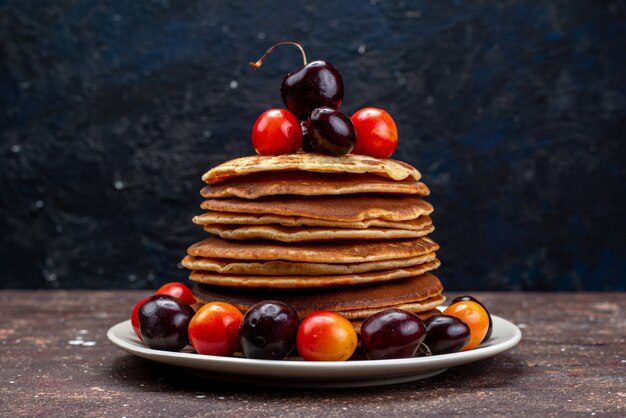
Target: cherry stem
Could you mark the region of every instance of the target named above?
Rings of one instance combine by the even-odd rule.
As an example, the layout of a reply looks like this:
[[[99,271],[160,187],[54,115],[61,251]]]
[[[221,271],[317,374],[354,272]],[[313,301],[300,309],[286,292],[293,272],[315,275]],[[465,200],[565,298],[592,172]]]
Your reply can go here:
[[[280,42],[270,47],[260,59],[255,62],[249,62],[249,66],[252,70],[256,70],[260,68],[264,60],[277,48],[282,46],[289,45],[296,46],[300,51],[302,55],[304,64],[305,66],[307,63],[307,58],[304,50],[301,45],[295,42]]]

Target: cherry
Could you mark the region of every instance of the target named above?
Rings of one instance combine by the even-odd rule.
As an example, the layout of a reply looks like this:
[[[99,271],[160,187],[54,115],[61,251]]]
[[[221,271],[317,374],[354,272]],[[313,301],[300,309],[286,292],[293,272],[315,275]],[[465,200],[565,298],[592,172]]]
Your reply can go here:
[[[282,302],[269,300],[260,302],[252,306],[245,314],[239,330],[239,341],[243,353],[247,358],[268,359],[280,360],[289,354],[295,346],[296,340],[296,333],[301,322],[299,314],[290,306]]]
[[[485,309],[485,310],[489,316],[489,324],[487,332],[482,342],[484,342],[488,340],[491,336],[493,328],[493,322],[490,314],[486,307],[479,301],[473,297],[468,295],[463,295],[465,296],[459,296],[455,298],[451,301],[451,304],[453,304],[460,301],[472,301],[477,303]]]
[[[396,125],[390,114],[381,109],[373,108],[365,108],[356,112],[351,118],[353,124],[356,132],[356,143],[352,152],[356,154],[363,154],[378,158],[386,158],[390,157],[397,147],[398,141],[398,135]]]
[[[424,342],[428,347],[432,354],[444,354],[457,352],[467,345],[470,339],[470,329],[468,325],[460,319],[453,316],[443,315],[434,315],[425,320],[426,332],[426,338]]]
[[[487,333],[489,322],[489,314],[479,303],[472,301],[460,301],[450,305],[443,312],[442,314],[457,317],[466,323],[470,330],[470,341],[460,350],[463,351],[470,350],[478,346],[484,339]]]
[[[304,66],[286,75],[281,84],[281,96],[287,108],[301,120],[305,120],[314,109],[320,107],[329,107],[333,109],[338,109],[343,101],[344,90],[342,77],[336,68],[328,62],[319,60],[308,63],[304,49],[296,42],[281,42],[269,48],[263,56],[257,61],[249,64],[253,70],[259,69],[267,56],[272,53],[275,48],[286,45],[296,46],[302,54]]]
[[[301,149],[306,152],[315,152],[316,150],[311,144],[308,134],[308,121],[302,121],[300,122],[303,138],[302,143],[302,147]]]
[[[294,153],[302,146],[302,131],[299,120],[293,114],[286,110],[282,109],[271,109],[266,111],[258,118],[253,127],[252,132],[252,142],[256,152],[261,155],[274,155]]]
[[[357,334],[351,322],[344,317],[336,313],[327,311],[318,311],[313,313],[303,320],[298,329],[296,336],[296,344],[298,352],[303,359],[309,361],[344,361],[350,358],[357,346]]]
[[[176,298],[169,295],[154,295],[142,304],[140,306],[138,310],[138,317],[142,341],[149,347],[155,349],[173,351],[177,351],[183,348],[189,343],[188,332],[188,326],[195,313],[193,309],[187,304]]]
[[[149,297],[142,300],[136,304],[131,314],[131,324],[135,333],[140,340],[143,341],[141,335],[139,323],[138,313],[139,309],[143,304],[143,303],[147,301],[151,298]]]
[[[211,302],[202,306],[189,322],[188,332],[191,343],[199,354],[204,354],[220,356],[230,356],[234,354],[238,347],[239,341],[239,328],[243,319],[243,314],[234,306],[230,304],[221,302]]]
[[[325,107],[314,109],[311,114],[308,125],[308,137],[313,147],[323,154],[334,156],[341,156],[351,152],[356,141],[356,134],[351,121],[345,114],[331,108]]]
[[[163,294],[172,296],[177,298],[190,305],[197,303],[191,291],[187,286],[182,283],[178,282],[170,282],[165,284],[158,289],[155,294]]]
[[[363,350],[369,359],[380,359],[409,358],[414,357],[420,345],[426,337],[426,328],[423,321],[415,314],[399,309],[388,309],[372,315],[363,322],[361,329],[361,341]]]

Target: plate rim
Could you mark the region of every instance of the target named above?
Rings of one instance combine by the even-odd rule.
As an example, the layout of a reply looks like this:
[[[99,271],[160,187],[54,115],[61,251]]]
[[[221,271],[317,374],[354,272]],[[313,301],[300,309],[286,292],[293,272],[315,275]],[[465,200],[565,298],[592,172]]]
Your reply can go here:
[[[481,346],[469,351],[421,357],[398,359],[370,360],[352,360],[340,362],[326,361],[280,360],[249,359],[240,357],[230,357],[206,355],[187,352],[174,352],[154,349],[130,343],[118,335],[119,330],[130,330],[135,338],[130,319],[122,321],[110,327],[107,332],[107,337],[112,344],[131,354],[154,361],[167,364],[173,363],[160,360],[164,359],[199,362],[203,365],[226,366],[255,366],[249,372],[259,371],[283,371],[287,372],[300,371],[349,371],[355,369],[365,369],[375,371],[381,369],[393,369],[409,366],[420,369],[429,370],[453,367],[491,357],[513,348],[522,338],[521,330],[514,323],[493,314],[494,327],[507,326],[513,334],[505,340],[491,345]],[[207,369],[207,367],[180,366],[188,368]]]

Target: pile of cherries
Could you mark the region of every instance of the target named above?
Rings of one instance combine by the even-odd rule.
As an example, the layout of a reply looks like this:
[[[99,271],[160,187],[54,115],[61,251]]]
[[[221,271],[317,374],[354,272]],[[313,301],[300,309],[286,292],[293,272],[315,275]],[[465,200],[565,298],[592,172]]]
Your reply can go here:
[[[252,130],[252,144],[259,155],[273,155],[294,153],[299,150],[314,151],[333,156],[342,156],[351,152],[379,158],[388,158],[394,151],[398,142],[397,128],[394,121],[386,111],[376,108],[365,108],[358,111],[350,118],[338,110],[343,101],[344,89],[342,77],[336,68],[329,62],[319,60],[308,63],[305,52],[299,44],[292,42],[282,42],[272,46],[258,61],[249,64],[252,69],[258,69],[266,58],[275,48],[286,45],[296,46],[302,54],[304,66],[286,75],[282,82],[280,90],[282,99],[287,109],[271,109],[264,112],[256,121]]]
[[[221,302],[206,303],[196,312],[192,307],[195,300],[189,288],[182,283],[174,282],[165,285],[158,290],[155,295],[141,301],[135,307],[131,316],[132,326],[139,339],[150,348],[171,351],[178,351],[190,345],[200,354],[231,356],[240,350],[246,358],[279,360],[288,356],[294,349],[306,361],[343,361],[352,358],[358,343],[357,334],[351,322],[337,313],[326,311],[318,311],[301,320],[300,316],[291,306],[279,301],[262,301],[252,306],[244,315],[235,306]],[[471,296],[463,296],[454,299],[451,305],[439,315],[432,316],[424,321],[414,314],[400,309],[390,309],[379,312],[366,319],[360,327],[362,353],[369,359],[413,358],[418,353],[444,354],[470,350],[491,337],[492,323],[490,314],[482,304]]]

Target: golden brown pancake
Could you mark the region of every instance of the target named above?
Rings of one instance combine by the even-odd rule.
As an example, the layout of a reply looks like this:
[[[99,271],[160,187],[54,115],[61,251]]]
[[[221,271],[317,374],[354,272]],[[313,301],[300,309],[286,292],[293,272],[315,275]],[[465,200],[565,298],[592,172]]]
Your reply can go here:
[[[274,156],[260,156],[260,155],[244,157],[228,161],[208,171],[202,176],[202,180],[210,184],[218,183],[229,178],[260,172],[291,171],[301,171],[327,173],[370,173],[390,178],[394,180],[403,180],[410,177],[415,180],[419,180],[421,175],[415,168],[406,163],[390,159],[379,159],[363,155],[348,154],[342,157],[335,157],[312,153],[299,153]]]
[[[360,221],[350,222],[331,221],[320,219],[292,216],[283,216],[271,214],[257,214],[214,212],[208,212],[194,217],[193,222],[200,225],[219,224],[244,225],[268,225],[275,224],[294,227],[299,226],[364,229],[373,227],[399,229],[405,229],[418,230],[422,229],[427,225],[432,225],[432,219],[426,215],[420,216],[415,219],[397,222],[374,218]]]
[[[370,283],[377,283],[416,276],[434,270],[440,266],[439,260],[435,260],[418,265],[409,267],[376,271],[358,274],[336,275],[296,276],[240,275],[224,274],[206,271],[191,271],[190,280],[203,284],[241,288],[260,288],[291,289],[356,285]]]
[[[242,260],[261,260],[265,261],[280,260],[302,262],[328,263],[333,264],[359,263],[415,257],[437,251],[440,247],[428,237],[389,241],[345,241],[302,243],[284,243],[272,241],[240,241],[226,240],[216,237],[211,237],[192,245],[188,249],[188,254],[195,257],[222,258]]]
[[[231,178],[216,184],[208,185],[202,189],[201,195],[206,198],[220,198],[235,197],[247,199],[254,199],[265,196],[280,195],[302,195],[306,196],[321,195],[338,195],[362,193],[407,194],[423,196],[428,196],[430,192],[426,184],[410,179],[399,181],[390,180],[380,176],[368,174],[336,173],[319,173],[299,171],[291,172],[264,172]]]
[[[301,314],[305,315],[318,310],[327,310],[341,313],[350,318],[362,318],[366,316],[359,316],[373,309],[412,304],[420,304],[420,311],[433,309],[446,299],[440,295],[443,288],[439,279],[430,273],[426,273],[419,276],[379,283],[354,286],[306,289],[245,289],[197,284],[193,287],[193,292],[199,302],[204,303],[215,301],[220,301],[232,304],[242,311],[246,311],[251,306],[258,302],[265,300],[277,300],[287,303]]]
[[[268,275],[272,276],[291,275],[305,276],[328,275],[356,274],[389,269],[410,267],[435,260],[437,254],[433,252],[425,255],[394,260],[378,261],[362,263],[342,264],[315,263],[311,262],[271,261],[250,261],[186,256],[182,261],[183,266],[191,270],[211,271],[219,273],[235,275]]]
[[[340,313],[348,319],[366,318],[382,310],[394,308],[404,310],[410,312],[419,312],[433,309],[442,304],[446,299],[445,295],[440,294],[438,295],[423,301],[407,303],[403,303],[392,305],[388,305],[383,307],[364,309],[358,309],[342,311]]]
[[[416,197],[404,195],[389,195],[356,194],[352,195],[330,196],[273,196],[250,200],[233,198],[221,199],[210,199],[203,201],[200,208],[222,212],[273,214],[284,216],[296,216],[345,222],[351,222],[374,218],[396,221],[410,220],[432,213],[433,209],[431,204]]]
[[[428,225],[419,230],[374,228],[361,229],[298,227],[287,227],[276,225],[256,225],[250,226],[213,224],[204,226],[205,231],[219,236],[226,239],[237,240],[264,239],[285,242],[333,241],[340,240],[375,240],[413,238],[425,236],[434,231],[434,226]]]

